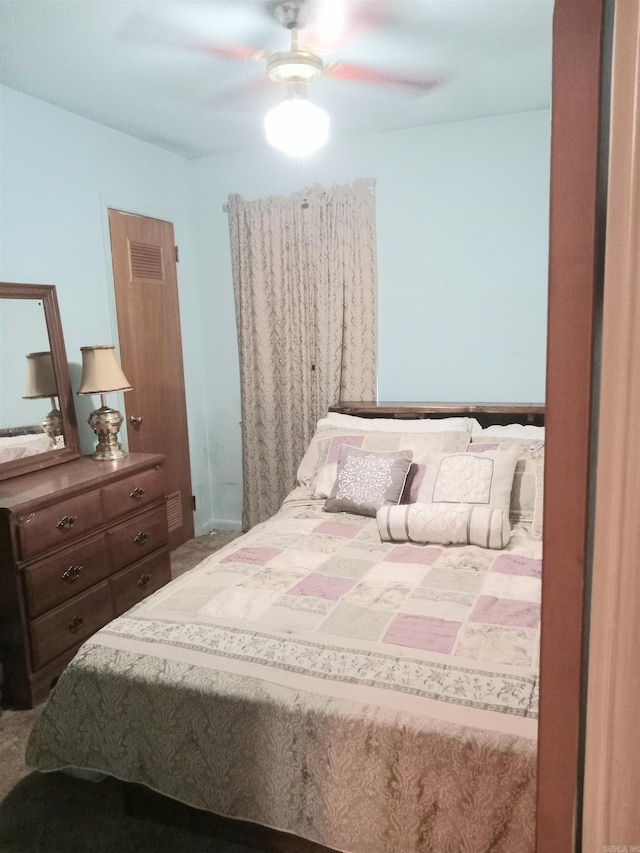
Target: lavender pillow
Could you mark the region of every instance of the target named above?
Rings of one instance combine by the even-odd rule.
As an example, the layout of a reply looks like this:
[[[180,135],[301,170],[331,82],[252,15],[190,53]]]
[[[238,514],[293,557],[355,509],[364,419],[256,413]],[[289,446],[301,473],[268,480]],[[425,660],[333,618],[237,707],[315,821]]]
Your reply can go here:
[[[402,495],[412,458],[412,451],[381,452],[369,451],[343,444],[339,449],[336,480],[324,505],[324,510],[328,512],[348,512],[375,517],[378,509],[383,506],[398,504]]]

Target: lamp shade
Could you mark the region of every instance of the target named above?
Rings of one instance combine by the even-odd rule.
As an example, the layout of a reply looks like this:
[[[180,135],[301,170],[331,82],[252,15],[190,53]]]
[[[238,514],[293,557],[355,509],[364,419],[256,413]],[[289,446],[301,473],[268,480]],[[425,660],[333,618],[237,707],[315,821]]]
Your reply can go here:
[[[52,397],[57,396],[57,385],[51,352],[37,352],[27,354],[27,372],[26,387],[23,399],[29,399]]]
[[[291,156],[305,157],[327,143],[329,132],[329,115],[304,97],[292,97],[286,99],[265,115],[265,127],[267,142]]]
[[[108,392],[132,390],[132,387],[125,376],[115,356],[115,345],[95,346],[81,347],[82,359],[82,374],[78,394],[103,394]]]

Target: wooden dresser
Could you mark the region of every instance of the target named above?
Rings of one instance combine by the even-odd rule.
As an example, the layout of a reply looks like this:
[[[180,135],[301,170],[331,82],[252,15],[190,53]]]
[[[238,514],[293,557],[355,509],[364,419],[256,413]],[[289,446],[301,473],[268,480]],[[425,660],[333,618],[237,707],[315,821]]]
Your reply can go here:
[[[120,460],[106,463],[85,457],[61,465],[0,482],[0,651],[3,675],[0,695],[3,704],[15,707],[31,707],[42,699],[85,639],[170,579],[164,456],[152,454],[131,454]]]

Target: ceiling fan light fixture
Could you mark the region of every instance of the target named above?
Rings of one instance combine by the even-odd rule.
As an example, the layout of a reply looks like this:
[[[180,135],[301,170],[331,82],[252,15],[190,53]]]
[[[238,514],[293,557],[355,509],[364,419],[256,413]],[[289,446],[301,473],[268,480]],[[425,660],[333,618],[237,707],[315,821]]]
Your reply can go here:
[[[292,97],[286,99],[265,115],[265,128],[267,140],[272,146],[281,150],[290,156],[304,157],[309,155],[326,144],[329,133],[329,115],[323,110],[303,97]]]
[[[270,79],[277,83],[289,83],[293,82],[308,83],[314,82],[322,77],[324,72],[324,64],[320,56],[304,51],[294,50],[289,52],[274,54],[267,59],[267,72]]]

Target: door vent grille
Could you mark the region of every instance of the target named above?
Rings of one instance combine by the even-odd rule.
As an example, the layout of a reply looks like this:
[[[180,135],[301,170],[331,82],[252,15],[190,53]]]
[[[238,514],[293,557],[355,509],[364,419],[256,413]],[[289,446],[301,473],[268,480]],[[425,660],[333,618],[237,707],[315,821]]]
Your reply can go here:
[[[129,246],[130,271],[131,281],[142,279],[157,281],[164,281],[164,276],[162,246],[134,242],[130,241]]]
[[[167,512],[168,528],[169,532],[180,529],[183,525],[182,505],[181,496],[181,492],[178,491],[168,496],[167,501]]]

